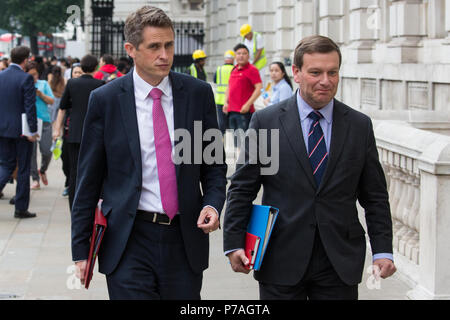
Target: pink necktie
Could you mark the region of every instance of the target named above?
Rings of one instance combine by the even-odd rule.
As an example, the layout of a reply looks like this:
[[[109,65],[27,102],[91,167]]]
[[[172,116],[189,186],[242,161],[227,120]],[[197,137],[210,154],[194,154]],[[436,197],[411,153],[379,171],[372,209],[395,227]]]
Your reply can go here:
[[[153,122],[156,156],[161,198],[162,204],[164,211],[169,217],[171,219],[175,216],[178,210],[178,200],[176,176],[174,163],[172,161],[172,146],[166,120],[161,103],[162,90],[154,87],[149,94],[153,100]]]

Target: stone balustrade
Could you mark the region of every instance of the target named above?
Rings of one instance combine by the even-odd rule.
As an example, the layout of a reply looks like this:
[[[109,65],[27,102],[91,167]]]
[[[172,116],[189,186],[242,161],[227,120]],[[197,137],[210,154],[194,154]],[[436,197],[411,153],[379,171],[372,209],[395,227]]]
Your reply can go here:
[[[393,235],[394,257],[398,270],[399,276],[408,282],[413,289],[406,294],[412,299],[450,299],[450,244],[448,237],[450,226],[450,137],[414,128],[404,123],[391,121],[374,121],[374,127],[380,159],[385,170],[388,185],[393,223]]]

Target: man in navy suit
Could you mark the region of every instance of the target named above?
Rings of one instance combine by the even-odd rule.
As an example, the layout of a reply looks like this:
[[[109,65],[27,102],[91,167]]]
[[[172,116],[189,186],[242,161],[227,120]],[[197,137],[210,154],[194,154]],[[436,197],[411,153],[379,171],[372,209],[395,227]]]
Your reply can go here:
[[[195,121],[202,124],[202,135],[207,129],[218,129],[213,92],[209,84],[189,76],[171,71],[174,54],[174,32],[172,21],[161,9],[145,6],[129,16],[125,25],[126,48],[128,55],[134,59],[135,68],[125,76],[114,80],[92,92],[84,125],[78,168],[77,186],[72,211],[72,254],[82,282],[89,250],[89,243],[97,200],[103,195],[102,210],[107,219],[108,224],[99,255],[99,270],[106,275],[110,299],[200,299],[203,271],[208,267],[209,247],[209,233],[219,228],[219,216],[225,200],[226,180],[226,168],[225,159],[208,164],[204,161],[189,163],[174,164],[172,157],[178,128],[193,135]],[[183,150],[195,157],[194,147],[190,146],[191,150]],[[200,143],[202,155],[208,145]]]
[[[0,191],[4,188],[15,168],[18,164],[17,184],[15,200],[15,218],[31,218],[37,215],[28,211],[30,190],[30,180],[29,182],[32,148],[32,142],[36,140],[37,134],[33,136],[27,137],[22,137],[22,113],[26,114],[29,127],[31,132],[37,133],[36,100],[36,92],[33,77],[27,73],[23,71],[23,69],[28,60],[30,53],[29,47],[20,46],[15,48],[11,51],[11,58],[12,62],[9,68],[0,73],[0,115]]]

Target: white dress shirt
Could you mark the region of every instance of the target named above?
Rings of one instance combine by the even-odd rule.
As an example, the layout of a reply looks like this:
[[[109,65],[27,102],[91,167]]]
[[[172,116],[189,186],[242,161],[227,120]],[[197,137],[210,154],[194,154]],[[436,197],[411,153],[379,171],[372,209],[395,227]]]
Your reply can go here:
[[[153,100],[149,95],[150,92],[154,87],[141,78],[137,73],[136,68],[134,68],[133,73],[134,89],[138,127],[141,151],[142,169],[142,189],[138,209],[151,212],[163,212],[158,175],[152,116]],[[165,116],[172,145],[174,148],[174,112],[172,90],[172,86],[167,75],[156,88],[160,89],[164,93],[161,97],[161,103]]]

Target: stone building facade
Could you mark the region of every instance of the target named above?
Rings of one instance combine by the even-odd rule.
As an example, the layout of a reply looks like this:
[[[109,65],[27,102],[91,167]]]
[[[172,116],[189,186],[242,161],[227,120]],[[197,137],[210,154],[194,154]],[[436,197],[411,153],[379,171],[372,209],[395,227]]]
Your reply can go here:
[[[206,30],[205,49],[210,58],[208,64],[210,73],[223,60],[222,54],[239,42],[239,27],[246,22],[252,25],[253,29],[263,34],[268,61],[281,61],[289,65],[293,58],[292,54],[296,45],[303,37],[315,34],[329,36],[341,46],[343,61],[338,98],[355,108],[363,111],[376,119],[390,119],[406,121],[416,127],[446,134],[450,134],[450,0],[205,0],[206,20]]]
[[[319,34],[328,36],[340,45],[343,57],[337,98],[351,106],[369,115],[373,119],[378,151],[387,177],[393,223],[393,237],[394,259],[398,269],[396,276],[405,281],[413,289],[406,294],[409,299],[450,299],[450,247],[448,239],[450,227],[449,203],[450,181],[450,0],[205,0],[206,28],[205,50],[209,56],[207,64],[210,72],[218,65],[223,63],[223,53],[240,41],[239,34],[240,25],[250,23],[254,30],[263,34],[268,61],[281,61],[290,66],[293,60],[293,51],[300,40],[308,35]]]

